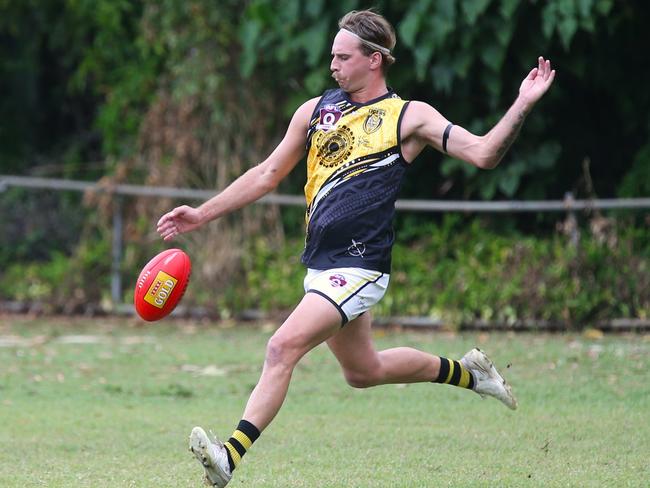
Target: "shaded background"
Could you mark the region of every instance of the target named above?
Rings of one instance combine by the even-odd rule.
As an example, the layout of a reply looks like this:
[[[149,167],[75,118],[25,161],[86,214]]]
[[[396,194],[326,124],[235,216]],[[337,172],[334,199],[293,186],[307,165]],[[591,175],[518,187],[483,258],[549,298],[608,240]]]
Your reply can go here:
[[[281,138],[291,115],[300,103],[334,85],[329,75],[330,46],[338,19],[349,10],[370,7],[366,2],[236,1],[0,0],[0,173],[184,187],[221,189],[247,168],[262,160]],[[618,0],[420,0],[416,1],[376,1],[373,5],[395,25],[398,35],[397,60],[388,81],[403,98],[428,101],[452,121],[480,134],[490,129],[514,100],[520,83],[541,54],[551,59],[558,72],[553,88],[530,115],[517,142],[498,168],[487,173],[427,149],[414,165],[400,197],[432,199],[558,199],[571,190],[579,199],[650,196],[650,64],[647,2]],[[617,215],[587,215],[580,221],[587,234],[580,249],[564,248],[558,216],[494,217],[402,215],[396,223],[407,249],[436,247],[426,265],[395,257],[408,276],[401,283],[419,291],[440,281],[450,281],[455,299],[423,300],[416,310],[408,311],[408,295],[389,297],[386,313],[447,314],[507,320],[529,316],[581,322],[608,316],[648,316],[647,266],[650,247],[645,213]],[[105,197],[12,190],[0,195],[0,278],[5,299],[42,299],[74,311],[88,302],[102,303],[109,271],[111,200]],[[224,314],[243,307],[284,308],[297,296],[283,293],[284,282],[293,281],[303,226],[302,211],[254,206],[182,241],[199,263],[195,302],[212,304]],[[128,281],[161,245],[152,230],[159,215],[177,203],[166,199],[129,200],[124,272]],[[473,304],[467,302],[468,292],[491,278],[513,281],[524,294],[479,295]],[[306,173],[300,165],[280,187],[282,193],[300,194]],[[230,285],[235,282],[259,287],[274,281],[275,287],[249,301]],[[461,278],[465,253],[468,270],[484,267],[474,279]],[[504,236],[511,237],[486,257],[480,251]],[[540,282],[545,290],[562,286],[556,298],[540,292]],[[564,271],[552,277],[545,274],[554,263]],[[504,303],[522,302],[503,316]],[[287,270],[264,276],[263,269],[281,269],[287,263]],[[557,311],[544,315],[548,303],[558,303]],[[532,282],[516,281],[518,274],[533,276]],[[534,258],[537,271],[521,267]],[[284,295],[279,301],[269,300],[267,294]]]

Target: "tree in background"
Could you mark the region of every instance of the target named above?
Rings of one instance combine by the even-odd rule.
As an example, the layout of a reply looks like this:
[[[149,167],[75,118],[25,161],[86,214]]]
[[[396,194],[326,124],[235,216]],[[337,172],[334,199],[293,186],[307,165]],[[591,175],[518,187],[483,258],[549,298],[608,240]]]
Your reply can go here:
[[[0,173],[24,173],[92,179],[107,176],[115,181],[158,185],[218,189],[265,156],[281,136],[297,104],[333,85],[329,76],[330,46],[338,18],[348,11],[368,4],[354,0],[338,2],[287,0],[212,1],[208,0],[0,0],[0,88],[6,95],[0,103]],[[539,53],[551,58],[558,71],[556,86],[544,101],[544,110],[532,114],[504,163],[487,173],[430,151],[422,155],[412,169],[401,196],[409,198],[559,198],[569,189],[583,196],[648,196],[650,190],[650,66],[646,52],[650,6],[644,2],[599,0],[416,0],[409,2],[377,0],[374,5],[395,24],[398,32],[397,62],[388,79],[402,97],[429,101],[451,120],[479,133],[492,126],[515,97],[522,73],[529,71]],[[276,208],[252,207],[189,244],[212,268],[202,270],[206,283],[227,282],[240,272],[246,244],[262,235],[278,243],[283,230]],[[127,253],[127,269],[136,269],[157,242],[152,223],[171,202],[139,199],[129,209],[128,237],[134,244]],[[304,170],[298,169],[283,183],[282,191],[299,193],[304,182]],[[113,207],[98,199],[101,218],[92,222],[107,224]],[[284,229],[302,224],[285,216]],[[84,232],[78,233],[105,240],[105,233]]]
[[[3,93],[11,93],[0,106],[0,147],[4,172],[46,171],[42,164],[61,159],[71,174],[84,175],[87,161],[108,161],[103,172],[111,172],[114,161],[142,150],[137,143],[162,97],[171,97],[176,103],[191,103],[206,114],[203,129],[220,122],[227,128],[238,117],[239,129],[253,127],[262,153],[278,138],[297,103],[332,85],[329,76],[329,48],[338,18],[348,10],[366,5],[353,0],[329,4],[323,0],[189,1],[70,0],[66,1],[3,0],[0,33],[3,42],[0,70]],[[479,132],[492,125],[515,96],[521,72],[526,72],[539,54],[546,54],[558,68],[559,81],[542,114],[532,115],[506,163],[493,172],[478,176],[474,168],[433,154],[421,158],[441,164],[419,164],[407,192],[413,196],[558,198],[568,189],[580,189],[583,175],[582,161],[589,159],[594,189],[604,196],[646,194],[650,132],[650,94],[643,88],[650,83],[650,60],[641,47],[648,44],[647,24],[650,7],[642,2],[603,0],[425,0],[393,2],[379,0],[375,6],[397,25],[397,65],[389,77],[393,86],[403,97],[429,100],[447,116]],[[227,149],[248,161],[244,146]],[[291,187],[296,190],[301,179],[299,174]]]

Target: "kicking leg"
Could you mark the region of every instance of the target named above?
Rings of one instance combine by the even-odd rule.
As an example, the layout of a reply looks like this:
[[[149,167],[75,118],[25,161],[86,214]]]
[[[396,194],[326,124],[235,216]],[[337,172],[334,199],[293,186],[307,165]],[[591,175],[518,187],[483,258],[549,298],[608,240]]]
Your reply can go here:
[[[440,358],[416,349],[408,347],[399,347],[380,351],[376,350],[372,339],[371,318],[370,312],[366,312],[347,324],[326,342],[340,364],[347,382],[354,387],[361,388],[390,383],[430,382],[436,379],[440,370]]]
[[[369,387],[382,384],[397,383],[432,382],[443,383],[470,389],[483,396],[495,397],[511,409],[517,409],[517,402],[510,387],[496,369],[491,361],[482,351],[475,349],[469,352],[459,361],[452,360],[407,347],[400,347],[379,351],[375,349],[372,338],[371,319],[369,311],[348,324],[326,342],[339,361],[346,379],[351,386],[359,388]]]

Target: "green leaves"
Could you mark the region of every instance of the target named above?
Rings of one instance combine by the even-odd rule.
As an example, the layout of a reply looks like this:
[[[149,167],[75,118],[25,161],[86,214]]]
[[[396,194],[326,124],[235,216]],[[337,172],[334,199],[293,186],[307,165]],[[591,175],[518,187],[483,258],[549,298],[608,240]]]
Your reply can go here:
[[[311,68],[316,67],[324,56],[324,55],[329,38],[329,23],[327,18],[324,18],[316,23],[310,28],[304,31],[302,35],[298,36],[297,41],[302,47],[306,53],[306,57],[307,65]]]
[[[432,0],[417,0],[411,4],[403,19],[399,24],[397,29],[401,40],[407,47],[412,48],[415,46],[415,41],[420,29],[421,25],[432,2]]]
[[[262,26],[260,22],[255,19],[250,19],[249,21],[242,24],[240,28],[240,33],[239,38],[243,48],[242,55],[240,61],[240,69],[243,76],[247,78],[251,75],[256,64],[259,50],[258,45],[260,34],[262,30]]]
[[[557,0],[548,3],[543,12],[544,28],[544,33],[547,38],[550,38],[554,32],[558,32],[565,49],[568,49],[572,39],[578,28],[578,21],[576,17],[576,5],[574,0]]]
[[[406,15],[404,20],[399,27],[399,32],[403,38],[404,43],[411,48],[415,63],[414,67],[417,81],[423,81],[427,74],[433,54],[440,50],[455,27],[456,12],[456,0],[446,0],[435,2],[428,0],[420,0],[413,5]],[[441,83],[442,88],[450,86],[450,80],[448,76]]]
[[[333,84],[329,76],[330,46],[340,17],[349,10],[366,8],[359,0],[337,2],[284,0],[251,0],[247,2],[200,0],[66,0],[63,10],[32,0],[4,0],[0,33],[10,41],[0,50],[0,72],[12,95],[0,108],[0,140],[7,167],[17,168],[39,139],[33,128],[54,123],[66,127],[57,118],[62,106],[75,121],[84,109],[92,119],[80,125],[96,129],[101,139],[101,156],[120,156],[136,151],[135,139],[156,94],[161,89],[211,112],[205,118],[216,123],[241,116],[231,114],[250,104],[247,88],[261,104],[273,105],[278,118],[249,121],[270,137],[283,132],[288,118],[302,100],[318,95]],[[543,103],[556,112],[526,125],[525,136],[514,145],[515,154],[504,163],[514,167],[485,175],[450,160],[431,166],[427,176],[434,180],[441,175],[452,179],[454,191],[465,197],[517,195],[531,185],[540,190],[545,183],[526,177],[536,171],[548,172],[562,158],[582,159],[582,154],[567,156],[575,145],[565,139],[580,123],[574,120],[569,124],[561,108],[583,98],[594,97],[595,102],[585,102],[582,109],[598,106],[603,93],[612,93],[612,106],[602,108],[623,120],[635,121],[634,110],[649,111],[645,96],[631,97],[635,81],[619,74],[633,65],[638,86],[643,86],[648,75],[635,49],[626,49],[628,35],[642,44],[644,28],[633,14],[641,7],[604,0],[415,0],[407,2],[377,1],[376,6],[396,27],[398,38],[396,49],[397,64],[389,72],[389,84],[405,98],[426,100],[459,125],[489,130],[516,97],[518,85],[540,54],[550,55],[559,69],[556,85]],[[625,131],[636,131],[629,140],[647,141],[648,129],[627,121]],[[631,147],[617,164],[631,165],[639,147]],[[563,149],[544,159],[548,142],[557,147],[562,141]],[[559,173],[564,187],[573,185],[573,173]],[[590,133],[599,134],[598,117],[588,117],[594,126]],[[40,86],[48,86],[49,100],[42,100]],[[420,159],[440,161],[440,157],[425,153]],[[621,53],[621,70],[613,53]],[[538,164],[539,159],[552,162],[549,167]],[[226,97],[228,88],[239,94]],[[527,163],[519,169],[516,160]],[[66,138],[54,137],[58,144]]]
[[[535,177],[554,166],[561,151],[560,145],[552,140],[542,144],[533,152],[523,155],[514,148],[514,154],[492,171],[480,171],[476,167],[464,162],[449,158],[445,158],[441,166],[441,174],[448,177],[460,173],[467,179],[466,186],[466,191],[478,194],[482,200],[490,200],[500,195],[506,198],[513,198],[520,188],[522,180],[527,176]]]
[[[492,0],[466,0],[461,2],[461,9],[467,21],[470,26],[475,24],[480,15],[484,13],[490,4]]]
[[[579,30],[582,29],[588,32],[594,32],[595,28],[595,21],[600,17],[606,17],[610,12],[614,5],[613,0],[550,0],[542,10],[543,32],[545,37],[549,39],[556,33],[557,33],[565,50],[568,50],[574,37]]]
[[[630,170],[623,179],[619,187],[618,192],[619,196],[631,198],[637,197],[647,197],[650,193],[650,143],[646,143],[638,152],[634,160]]]

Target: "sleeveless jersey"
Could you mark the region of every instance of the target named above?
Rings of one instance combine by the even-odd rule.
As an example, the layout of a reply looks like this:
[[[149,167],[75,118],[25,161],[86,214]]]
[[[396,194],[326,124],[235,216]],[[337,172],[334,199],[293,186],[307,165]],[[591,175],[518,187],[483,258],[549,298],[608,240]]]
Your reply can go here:
[[[362,104],[351,101],[346,93],[339,88],[325,91],[313,113],[307,135],[307,182],[305,186],[307,232],[302,262],[312,269],[329,269],[335,267],[356,267],[389,273],[394,235],[392,224],[395,210],[394,205],[407,166],[400,149],[400,124],[408,102],[401,100],[391,89],[386,95]]]

